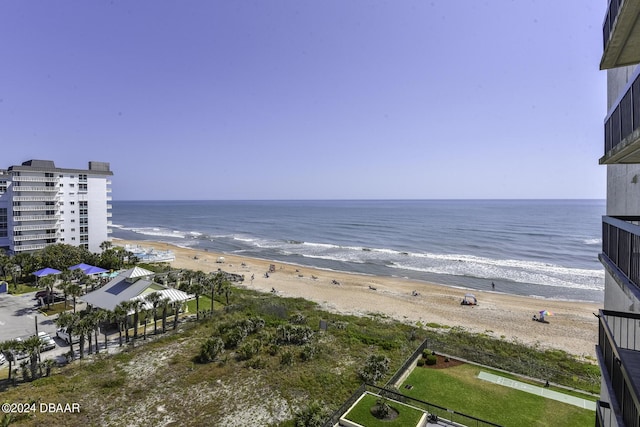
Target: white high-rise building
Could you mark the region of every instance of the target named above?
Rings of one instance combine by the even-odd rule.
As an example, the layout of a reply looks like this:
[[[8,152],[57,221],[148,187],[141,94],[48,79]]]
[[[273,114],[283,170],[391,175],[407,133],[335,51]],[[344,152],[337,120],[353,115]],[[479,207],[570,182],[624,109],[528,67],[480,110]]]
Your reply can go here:
[[[640,427],[640,65],[640,0],[610,0],[605,15],[603,29],[603,54],[599,68],[607,71],[607,114],[604,125],[604,154],[599,162],[607,167],[607,193],[606,214],[603,219],[602,242],[603,246],[600,260],[605,268],[604,309],[599,312],[599,341],[597,347],[597,354],[602,373],[601,393],[596,412],[596,426],[617,426]]]
[[[100,245],[106,241],[110,241],[111,209],[111,172],[109,163],[90,161],[87,169],[66,169],[56,167],[52,160],[30,160],[18,165],[14,165],[0,171],[0,248],[5,248],[12,254],[37,251],[51,244],[62,243],[85,248],[94,253],[101,252]]]

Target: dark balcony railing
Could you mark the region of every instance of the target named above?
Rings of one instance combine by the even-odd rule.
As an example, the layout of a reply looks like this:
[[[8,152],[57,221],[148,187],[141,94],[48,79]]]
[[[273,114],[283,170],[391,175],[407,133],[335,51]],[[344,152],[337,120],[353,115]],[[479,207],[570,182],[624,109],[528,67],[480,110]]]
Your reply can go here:
[[[640,128],[640,73],[635,79],[606,121],[604,126],[605,150],[605,155],[632,134],[636,129]]]
[[[616,21],[620,7],[624,0],[610,0],[605,19],[603,26],[603,49],[606,49],[607,43],[609,42],[610,36]]]
[[[636,288],[640,289],[640,225],[635,223],[640,222],[640,217],[632,217],[616,218],[608,216],[603,216],[602,243],[602,251],[617,268]]]
[[[600,310],[599,319],[599,345],[602,367],[606,370],[611,383],[611,388],[617,401],[619,413],[624,421],[624,425],[628,427],[640,427],[640,403],[638,389],[640,366],[640,314],[616,312],[605,310]]]

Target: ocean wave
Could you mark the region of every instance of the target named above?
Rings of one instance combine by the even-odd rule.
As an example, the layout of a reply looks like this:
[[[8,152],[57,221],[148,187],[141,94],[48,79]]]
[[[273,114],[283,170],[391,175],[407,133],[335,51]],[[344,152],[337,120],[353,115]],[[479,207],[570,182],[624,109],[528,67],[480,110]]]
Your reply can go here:
[[[130,228],[123,228],[121,229],[125,230],[148,236],[161,237],[186,238],[186,233],[180,231],[161,228],[151,227],[144,227],[138,228],[134,227]]]
[[[582,242],[585,244],[590,245],[601,245],[602,243],[602,239],[600,238],[594,238],[592,239],[586,239]]]

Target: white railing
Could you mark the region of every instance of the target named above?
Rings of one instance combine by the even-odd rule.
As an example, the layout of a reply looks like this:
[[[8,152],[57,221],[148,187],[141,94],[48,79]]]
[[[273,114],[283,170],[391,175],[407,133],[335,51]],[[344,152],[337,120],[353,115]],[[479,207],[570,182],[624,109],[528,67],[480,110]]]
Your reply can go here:
[[[36,234],[32,235],[26,235],[14,236],[13,239],[15,241],[20,241],[39,240],[45,240],[55,238],[59,237],[58,236],[57,234]]]
[[[111,212],[107,212],[106,215],[107,218],[111,218],[112,217],[112,213]]]
[[[15,184],[12,188],[14,193],[19,192],[58,192],[58,187],[36,186],[15,186]]]
[[[38,202],[57,201],[59,196],[55,195],[53,196],[17,196],[13,197],[14,202],[15,201],[24,202]]]
[[[14,222],[29,221],[57,221],[60,217],[60,215],[30,215],[26,216],[14,216],[13,219]]]
[[[16,252],[28,251],[35,250],[39,250],[43,249],[48,245],[46,244],[36,244],[34,245],[26,245],[14,246],[13,249]]]
[[[42,211],[51,210],[55,210],[58,208],[55,206],[37,205],[35,206],[16,206],[12,207],[13,212],[14,211]]]
[[[45,224],[41,225],[29,225],[17,226],[13,227],[14,232],[15,231],[29,231],[50,230],[57,230],[57,226],[50,224]]]
[[[14,176],[10,179],[13,181],[28,182],[58,182],[58,178],[56,177],[50,177],[30,176]]]
[[[112,205],[111,204],[107,204],[106,207],[108,209],[112,209]]]

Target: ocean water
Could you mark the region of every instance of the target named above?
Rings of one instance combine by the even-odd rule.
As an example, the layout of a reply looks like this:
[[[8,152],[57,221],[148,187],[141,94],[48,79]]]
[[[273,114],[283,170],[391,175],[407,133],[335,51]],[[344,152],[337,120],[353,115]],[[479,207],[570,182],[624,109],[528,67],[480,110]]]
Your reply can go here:
[[[469,200],[341,201],[113,201],[113,238],[156,240],[193,248],[241,255],[347,272],[409,278],[464,288],[490,290],[493,281],[497,292],[548,298],[599,302],[603,300],[604,271],[596,256],[601,250],[601,217],[605,212],[605,200]]]

